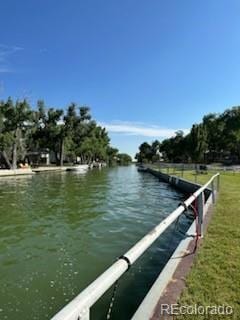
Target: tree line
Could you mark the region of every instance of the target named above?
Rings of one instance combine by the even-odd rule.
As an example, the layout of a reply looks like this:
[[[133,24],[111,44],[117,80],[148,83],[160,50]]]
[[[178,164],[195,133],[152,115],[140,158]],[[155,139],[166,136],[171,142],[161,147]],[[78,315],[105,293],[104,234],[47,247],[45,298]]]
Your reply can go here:
[[[19,162],[23,161],[29,152],[39,152],[42,150],[47,150],[54,153],[57,165],[63,165],[65,158],[70,162],[76,162],[78,158],[80,163],[88,163],[94,161],[104,161],[110,163],[119,162],[123,164],[130,161],[131,158],[126,160],[126,154],[118,154],[118,149],[111,147],[109,137],[106,129],[97,124],[95,120],[91,117],[89,106],[79,106],[72,102],[65,111],[60,108],[46,107],[45,103],[41,100],[37,102],[36,108],[31,107],[27,99],[15,101],[9,97],[6,101],[0,101],[0,151],[1,161],[6,168],[16,169]]]
[[[182,131],[177,131],[173,137],[160,141],[156,140],[151,144],[145,142],[140,145],[139,151],[136,155],[136,159],[140,162],[153,162],[158,160],[162,160],[170,162],[182,162],[203,163],[215,162],[238,163],[240,162],[240,107],[238,106],[226,110],[221,114],[211,113],[203,117],[202,122],[198,124],[193,124],[189,133],[185,135]]]

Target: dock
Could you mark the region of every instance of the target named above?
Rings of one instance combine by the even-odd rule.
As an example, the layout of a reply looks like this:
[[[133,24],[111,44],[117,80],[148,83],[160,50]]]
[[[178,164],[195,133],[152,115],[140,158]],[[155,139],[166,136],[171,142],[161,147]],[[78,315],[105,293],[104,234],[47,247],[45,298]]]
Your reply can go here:
[[[34,173],[34,172],[31,168],[28,168],[24,169],[17,169],[13,170],[9,169],[0,169],[0,177],[17,176],[29,175],[33,175]]]
[[[60,167],[54,166],[50,167],[50,166],[48,167],[43,167],[31,168],[27,168],[21,169],[21,168],[13,170],[9,169],[0,169],[0,177],[17,176],[29,175],[33,175],[36,173],[55,172],[65,171],[69,168],[67,167]]]
[[[32,171],[35,173],[53,172],[66,171],[68,167],[64,167],[58,166],[60,167],[54,166],[50,167],[50,166],[48,167],[42,167],[32,168]]]

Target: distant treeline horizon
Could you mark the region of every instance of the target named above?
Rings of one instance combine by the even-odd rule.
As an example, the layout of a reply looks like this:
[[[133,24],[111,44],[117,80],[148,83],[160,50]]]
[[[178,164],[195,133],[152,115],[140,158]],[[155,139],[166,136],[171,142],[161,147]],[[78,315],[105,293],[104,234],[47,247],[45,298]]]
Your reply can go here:
[[[226,110],[222,113],[210,113],[203,117],[202,122],[198,124],[193,124],[189,133],[184,135],[183,131],[177,131],[175,136],[161,141],[156,140],[151,143],[143,142],[139,147],[139,151],[135,157],[138,162],[154,162],[159,160],[168,162],[201,163],[222,162],[226,164],[234,164],[240,162],[240,105]]]
[[[41,150],[48,150],[54,153],[57,165],[62,165],[66,161],[75,163],[78,158],[80,163],[88,163],[92,161],[104,161],[111,164],[114,163],[126,164],[132,161],[131,157],[123,153],[119,153],[118,148],[113,148],[110,144],[110,139],[105,128],[97,124],[90,114],[90,108],[87,106],[79,106],[75,103],[72,103],[64,110],[60,108],[47,107],[42,99],[38,101],[36,108],[33,108],[26,99],[14,101],[11,97],[4,101],[0,101],[0,167],[4,167],[10,169],[16,169],[19,162],[25,160],[29,152],[40,153]]]

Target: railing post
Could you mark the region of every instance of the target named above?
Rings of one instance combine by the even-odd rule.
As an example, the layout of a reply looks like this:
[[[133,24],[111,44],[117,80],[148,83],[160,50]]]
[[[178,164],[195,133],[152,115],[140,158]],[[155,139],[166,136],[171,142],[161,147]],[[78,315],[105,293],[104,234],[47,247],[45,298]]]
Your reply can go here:
[[[82,315],[79,316],[78,320],[90,320],[90,309],[88,308],[89,309],[85,309]]]
[[[205,197],[204,192],[205,191],[201,192],[197,199],[198,211],[198,229],[197,231],[198,235],[203,236],[203,223],[204,209]]]
[[[212,197],[212,202],[215,203],[215,193],[214,180],[211,182]]]
[[[203,236],[203,222],[205,207],[205,196],[204,192],[206,189],[210,191],[209,187],[211,184],[213,202],[215,202],[215,179],[218,178],[218,174],[212,177],[207,183],[194,192],[194,194],[187,199],[147,234],[132,247],[111,266],[94,281],[83,291],[53,317],[52,320],[90,320],[90,309],[98,300],[129,268],[159,237],[173,222],[177,220],[187,207],[188,207],[195,201],[197,201],[198,215],[198,223],[197,234]],[[168,178],[171,182],[172,177]],[[167,167],[168,171],[169,167]]]
[[[217,191],[219,191],[220,187],[220,175],[218,175],[217,178]]]

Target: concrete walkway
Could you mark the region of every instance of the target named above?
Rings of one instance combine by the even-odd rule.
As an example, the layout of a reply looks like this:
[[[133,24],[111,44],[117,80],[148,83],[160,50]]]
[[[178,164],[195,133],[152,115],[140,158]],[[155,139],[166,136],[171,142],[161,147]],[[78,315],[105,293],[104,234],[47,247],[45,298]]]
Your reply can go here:
[[[4,169],[0,169],[0,177],[14,176],[25,175],[30,175],[34,174],[34,173],[31,168],[27,168],[29,169],[18,169],[14,170]]]
[[[9,170],[7,169],[0,169],[0,177],[13,176],[24,175],[28,175],[37,173],[52,172],[57,172],[66,171],[66,170],[71,167],[59,166],[45,166],[41,167],[24,169]]]

